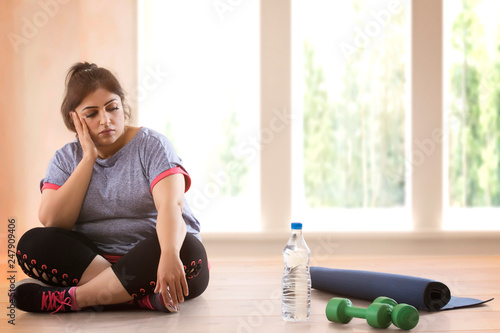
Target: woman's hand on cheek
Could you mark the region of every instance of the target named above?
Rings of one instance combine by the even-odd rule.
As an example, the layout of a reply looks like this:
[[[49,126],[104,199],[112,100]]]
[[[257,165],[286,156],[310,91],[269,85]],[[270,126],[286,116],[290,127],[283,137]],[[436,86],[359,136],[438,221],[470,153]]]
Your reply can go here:
[[[88,127],[86,123],[84,118],[80,118],[78,114],[74,111],[70,112],[72,120],[75,126],[76,132],[77,132],[79,141],[82,147],[84,156],[94,160],[95,161],[97,159],[98,155],[97,149],[93,141],[89,132]]]

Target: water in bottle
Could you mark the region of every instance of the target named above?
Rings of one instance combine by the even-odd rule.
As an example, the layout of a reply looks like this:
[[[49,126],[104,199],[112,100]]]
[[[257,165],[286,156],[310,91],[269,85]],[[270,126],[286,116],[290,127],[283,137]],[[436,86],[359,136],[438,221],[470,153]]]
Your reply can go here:
[[[292,234],[286,246],[283,251],[284,267],[282,283],[282,316],[285,321],[302,321],[307,320],[310,316],[310,306],[311,284],[310,273],[309,269],[310,251],[302,235],[302,223],[292,223]]]

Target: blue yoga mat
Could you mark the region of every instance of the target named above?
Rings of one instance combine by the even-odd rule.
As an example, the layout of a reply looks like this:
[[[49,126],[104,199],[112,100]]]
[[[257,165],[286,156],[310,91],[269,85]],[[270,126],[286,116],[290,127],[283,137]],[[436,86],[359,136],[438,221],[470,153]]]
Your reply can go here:
[[[432,311],[447,310],[478,305],[491,301],[494,298],[484,301],[471,298],[456,297],[452,296],[448,287],[444,284],[438,281],[417,277],[402,275],[376,272],[353,270],[336,269],[321,267],[310,267],[312,288],[338,295],[372,301],[380,296],[392,297],[396,302],[409,304],[421,310]]]

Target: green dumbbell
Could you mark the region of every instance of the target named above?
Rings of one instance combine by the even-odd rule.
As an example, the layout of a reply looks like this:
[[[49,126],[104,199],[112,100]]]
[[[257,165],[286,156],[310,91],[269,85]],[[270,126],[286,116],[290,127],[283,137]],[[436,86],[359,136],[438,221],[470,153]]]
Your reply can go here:
[[[391,318],[394,325],[400,329],[409,330],[413,329],[417,325],[419,321],[419,315],[418,310],[414,307],[410,305],[403,303],[399,304],[394,300],[388,297],[379,297],[373,301],[376,303],[380,303],[387,304],[393,307]]]
[[[371,303],[378,303],[387,304],[391,306],[392,307],[394,307],[399,304],[393,299],[388,297],[382,296],[378,297]]]
[[[365,318],[369,325],[375,328],[386,328],[390,326],[392,322],[391,316],[393,309],[393,307],[387,304],[381,303],[372,303],[367,309],[354,307],[353,306],[350,300],[343,298],[332,298],[328,303],[325,311],[328,320],[345,324],[349,323],[353,317],[360,318]]]

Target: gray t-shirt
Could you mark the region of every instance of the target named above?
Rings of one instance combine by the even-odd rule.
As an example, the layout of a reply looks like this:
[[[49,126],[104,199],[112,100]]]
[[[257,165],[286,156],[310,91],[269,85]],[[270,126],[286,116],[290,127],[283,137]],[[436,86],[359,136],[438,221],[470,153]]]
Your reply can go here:
[[[152,190],[158,181],[174,173],[184,173],[187,192],[191,183],[190,177],[182,165],[182,161],[177,155],[170,141],[165,137],[156,131],[142,127],[130,141],[110,158],[104,159],[98,158],[94,166],[90,182],[82,206],[80,213],[73,230],[84,234],[92,240],[103,253],[118,255],[126,254],[139,242],[156,232],[157,211],[153,199]],[[65,183],[83,157],[83,152],[80,143],[76,140],[67,144],[55,153],[49,164],[46,174],[40,185],[42,191],[47,188],[57,189]],[[183,215],[188,231],[199,238],[200,226],[184,198]]]

